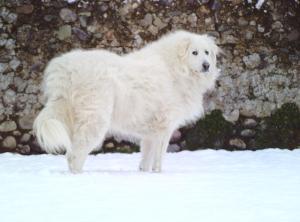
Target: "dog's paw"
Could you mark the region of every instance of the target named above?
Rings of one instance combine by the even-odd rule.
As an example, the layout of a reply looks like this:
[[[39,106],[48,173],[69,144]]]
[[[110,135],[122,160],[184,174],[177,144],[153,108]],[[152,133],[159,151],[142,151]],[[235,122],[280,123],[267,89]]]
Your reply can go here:
[[[76,156],[71,155],[67,155],[67,159],[69,171],[73,174],[77,174],[82,173],[82,167],[78,162],[78,158],[74,157]]]
[[[139,171],[144,172],[149,172],[150,171],[150,167],[149,164],[145,164],[142,160],[139,166]]]
[[[68,166],[69,170],[72,174],[78,174],[82,173],[82,168],[79,167],[74,164],[73,162],[69,162]]]
[[[152,166],[152,171],[156,173],[160,173],[162,171],[161,160],[157,159],[155,159]]]
[[[162,170],[161,164],[157,163],[154,163],[152,167],[152,171],[156,173],[160,173]]]
[[[161,171],[162,171],[160,167],[153,167],[152,170],[152,172],[157,173],[161,173]]]
[[[83,172],[81,169],[77,169],[69,168],[69,171],[73,174],[79,174]]]

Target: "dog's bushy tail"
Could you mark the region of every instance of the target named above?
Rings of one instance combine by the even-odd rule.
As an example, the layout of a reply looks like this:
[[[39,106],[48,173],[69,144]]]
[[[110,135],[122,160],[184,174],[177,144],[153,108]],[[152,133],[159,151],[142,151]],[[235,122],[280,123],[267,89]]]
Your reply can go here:
[[[35,120],[33,127],[38,143],[41,145],[42,149],[46,151],[47,153],[51,153],[55,154],[60,153],[71,151],[71,147],[70,130],[68,126],[68,116],[66,104],[62,104],[61,102],[48,102],[44,108],[39,114]]]

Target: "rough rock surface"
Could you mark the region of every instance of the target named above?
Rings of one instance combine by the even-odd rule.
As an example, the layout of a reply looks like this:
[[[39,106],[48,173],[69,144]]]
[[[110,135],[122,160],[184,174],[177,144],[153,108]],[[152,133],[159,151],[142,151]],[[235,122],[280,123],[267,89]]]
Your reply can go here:
[[[44,101],[39,90],[43,69],[51,58],[74,48],[103,48],[122,54],[143,46],[171,30],[184,29],[200,33],[208,33],[216,38],[225,55],[219,58],[219,64],[222,74],[217,82],[216,90],[205,95],[205,110],[208,115],[214,110],[221,110],[222,116],[212,115],[220,120],[222,124],[228,126],[228,132],[221,129],[211,129],[212,125],[222,126],[205,122],[206,130],[200,127],[192,126],[180,130],[180,136],[174,142],[182,149],[205,147],[236,149],[244,149],[244,145],[238,145],[236,139],[242,140],[247,148],[253,149],[269,146],[295,148],[300,146],[300,127],[298,123],[300,102],[300,1],[266,1],[259,10],[255,8],[256,1],[249,2],[240,0],[230,1],[221,0],[201,1],[192,0],[186,1],[141,1],[135,0],[125,1],[121,0],[111,1],[51,1],[15,0],[13,1],[0,1],[0,126],[4,126],[9,121],[13,121],[15,125],[10,130],[0,131],[0,145],[13,136],[17,145],[10,149],[24,154],[41,152],[32,134],[32,121],[42,107]],[[104,151],[120,151],[137,150],[137,147],[130,144],[109,139],[104,145]],[[289,140],[280,137],[279,133],[284,134]],[[272,140],[271,136],[275,136],[277,140]],[[0,152],[8,150],[0,148]],[[284,104],[289,104],[282,109]],[[105,144],[111,144],[105,148]],[[199,128],[201,133],[196,132]]]
[[[0,132],[9,132],[13,131],[17,129],[17,126],[15,122],[13,121],[5,121],[1,123],[0,128]]]
[[[13,150],[16,148],[16,140],[13,136],[9,136],[5,138],[4,139],[2,143],[2,145],[3,147],[8,149]]]

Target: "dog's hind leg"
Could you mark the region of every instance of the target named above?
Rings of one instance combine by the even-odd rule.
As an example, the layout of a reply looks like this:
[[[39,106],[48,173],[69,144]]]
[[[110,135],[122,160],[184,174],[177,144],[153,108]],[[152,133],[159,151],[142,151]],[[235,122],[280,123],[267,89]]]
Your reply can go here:
[[[85,161],[89,153],[93,150],[101,146],[107,132],[110,124],[113,106],[113,93],[109,82],[104,81],[102,85],[100,80],[97,88],[89,82],[85,84],[78,85],[72,96],[73,119],[72,126],[72,149],[67,154],[67,158],[70,171],[76,173],[81,172]]]
[[[104,121],[98,120],[91,115],[89,119],[85,119],[84,122],[80,122],[75,125],[73,134],[72,147],[71,151],[67,152],[66,156],[68,161],[69,169],[72,173],[80,173],[82,170],[85,161],[89,153],[96,148],[102,145],[106,133],[108,129],[108,124]]]

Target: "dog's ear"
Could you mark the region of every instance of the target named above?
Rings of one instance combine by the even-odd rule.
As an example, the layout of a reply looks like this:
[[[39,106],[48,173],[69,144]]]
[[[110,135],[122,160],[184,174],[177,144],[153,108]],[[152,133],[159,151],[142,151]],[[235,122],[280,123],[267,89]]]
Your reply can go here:
[[[215,40],[217,39],[215,37],[206,35],[206,36],[208,40],[208,42],[212,51],[215,56],[216,56],[222,53],[222,51],[217,45]]]
[[[211,55],[213,60],[216,62],[216,60],[217,56],[221,54],[221,55],[223,54],[224,56],[223,50],[222,52],[221,48],[219,48],[215,41],[215,37],[206,35],[206,36],[210,50],[211,50]]]
[[[188,50],[190,46],[191,42],[189,38],[183,38],[178,44],[178,55],[180,59],[182,59],[186,57],[188,52]]]

